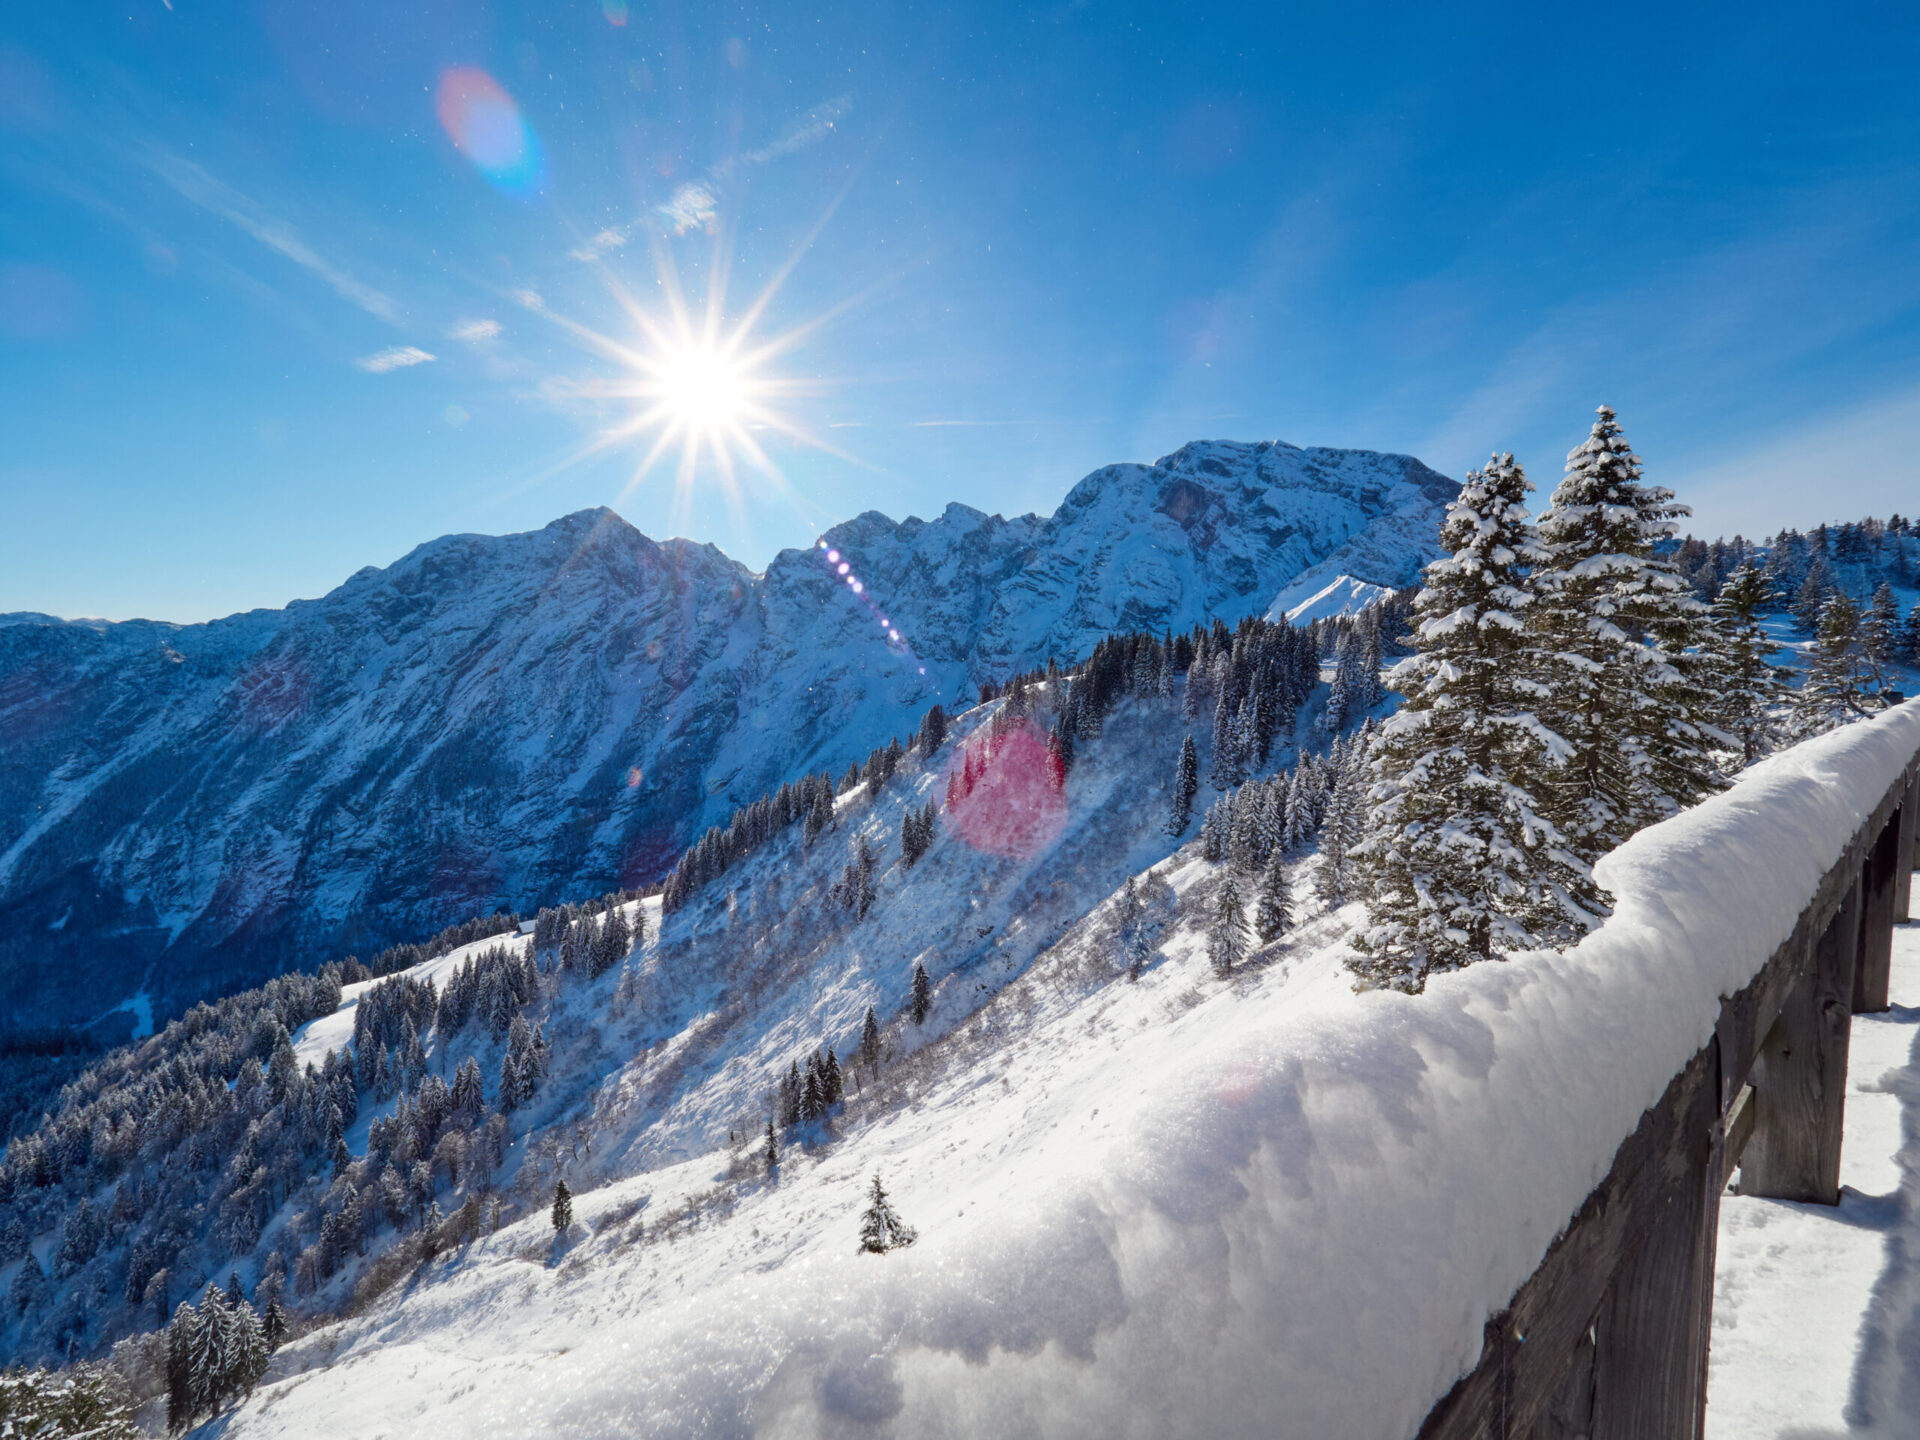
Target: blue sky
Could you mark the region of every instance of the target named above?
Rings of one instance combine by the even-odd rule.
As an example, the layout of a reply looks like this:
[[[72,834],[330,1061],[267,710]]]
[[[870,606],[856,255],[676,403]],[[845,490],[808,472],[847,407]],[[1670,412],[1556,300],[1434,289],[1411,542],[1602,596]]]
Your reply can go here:
[[[191,620],[316,594],[439,533],[530,529],[574,508],[609,503],[651,535],[690,534],[755,565],[859,510],[931,514],[953,498],[1002,513],[1051,508],[1080,474],[1115,459],[1151,459],[1199,436],[1405,450],[1456,476],[1495,448],[1515,450],[1544,493],[1601,400],[1616,406],[1652,477],[1679,488],[1708,534],[1920,507],[1920,25],[1911,6],[1134,6],[686,6],[629,0],[542,3],[73,0],[0,17],[0,510],[8,540],[0,610]],[[748,333],[790,342],[758,371],[778,422],[745,432],[770,463],[680,472],[676,447],[634,484],[657,427],[606,441],[651,405],[624,392],[653,345],[627,308],[658,321],[675,291],[700,309],[724,277],[723,334],[778,280]]]

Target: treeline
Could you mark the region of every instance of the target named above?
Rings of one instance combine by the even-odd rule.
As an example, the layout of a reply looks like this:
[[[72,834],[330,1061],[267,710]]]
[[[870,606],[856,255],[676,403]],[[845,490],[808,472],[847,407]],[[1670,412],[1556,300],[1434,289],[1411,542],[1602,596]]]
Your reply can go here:
[[[835,798],[866,783],[870,794],[878,794],[910,752],[924,761],[941,749],[949,729],[945,709],[936,703],[925,714],[909,745],[903,746],[897,737],[870,752],[865,762],[853,762],[836,787],[830,774],[808,775],[782,785],[779,790],[734,811],[725,825],[711,827],[683,853],[662,888],[662,913],[672,913],[682,908],[698,891],[796,825],[802,823],[804,844],[810,845],[834,825]]]
[[[1821,525],[1805,533],[1789,527],[1756,543],[1739,536],[1707,542],[1689,535],[1680,542],[1672,557],[1676,570],[1702,600],[1711,600],[1734,572],[1749,564],[1758,566],[1779,609],[1793,604],[1811,576],[1815,593],[1843,587],[1861,604],[1881,580],[1903,588],[1920,587],[1920,526],[1897,513],[1883,521],[1872,517],[1835,526]]]
[[[1608,902],[1593,880],[1592,863],[1639,829],[1693,804],[1774,744],[1854,719],[1888,702],[1885,672],[1871,672],[1870,654],[1889,654],[1896,617],[1884,582],[1869,632],[1844,591],[1828,594],[1818,609],[1812,673],[1791,695],[1760,618],[1796,580],[1799,549],[1790,532],[1765,559],[1732,547],[1705,562],[1736,561],[1706,604],[1683,574],[1669,536],[1686,511],[1667,489],[1647,483],[1611,409],[1603,408],[1536,524],[1526,501],[1533,487],[1509,454],[1468,475],[1440,533],[1445,556],[1428,567],[1416,604],[1416,653],[1392,672],[1406,703],[1383,727],[1374,753],[1365,827],[1342,859],[1325,845],[1326,863],[1353,863],[1370,913],[1352,966],[1361,983],[1419,991],[1430,975],[1529,948],[1566,946],[1601,921]],[[1842,528],[1849,555],[1908,540],[1910,527],[1904,522]],[[1816,574],[1829,537],[1821,533],[1806,566]]]
[[[303,1024],[339,1009],[343,983],[363,983],[372,968],[350,959],[195,1008],[151,1040],[109,1055],[63,1092],[59,1109],[39,1130],[12,1145],[0,1170],[0,1262],[22,1261],[7,1298],[10,1319],[28,1318],[43,1347],[73,1353],[95,1348],[131,1325],[164,1325],[176,1300],[225,1260],[245,1261],[269,1301],[286,1291],[312,1295],[384,1230],[446,1238],[478,1231],[442,1217],[440,1196],[463,1191],[472,1203],[505,1156],[509,1115],[530,1102],[550,1064],[550,1044],[528,1011],[571,976],[591,980],[626,959],[645,920],[633,926],[618,895],[540,912],[531,945],[491,944],[453,967],[443,987],[401,972],[373,982],[358,1001],[351,1043],[303,1065],[291,1037]],[[426,945],[384,952],[376,963],[421,959],[502,931],[511,917],[491,918],[444,932]],[[365,1154],[355,1158],[345,1138],[369,1104],[395,1104],[371,1123]],[[59,1236],[49,1274],[29,1251],[29,1240],[52,1229]],[[473,1047],[498,1049],[491,1087]]]

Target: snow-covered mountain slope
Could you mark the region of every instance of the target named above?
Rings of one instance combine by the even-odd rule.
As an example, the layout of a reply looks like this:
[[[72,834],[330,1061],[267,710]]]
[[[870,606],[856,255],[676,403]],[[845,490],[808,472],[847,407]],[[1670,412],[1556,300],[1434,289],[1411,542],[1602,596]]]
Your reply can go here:
[[[0,1008],[19,1023],[88,1021],[142,991],[163,1020],[192,1000],[328,954],[370,950],[503,905],[516,909],[657,879],[699,829],[801,772],[844,765],[913,726],[930,703],[967,704],[981,680],[1081,653],[1116,626],[1169,627],[1263,612],[1279,589],[1316,566],[1380,583],[1407,584],[1427,558],[1453,484],[1407,456],[1203,441],[1149,465],[1112,465],[1078,483],[1053,516],[1000,519],[955,504],[931,521],[860,515],[756,576],[708,546],[649,540],[608,510],[580,512],[527,535],[443,537],[387,568],[363,570],[325,598],[195,626],[0,617]]]
[[[428,1265],[399,1290],[283,1351],[267,1384],[224,1424],[230,1434],[374,1436],[428,1413],[447,1434],[744,1434],[819,1403],[818,1375],[788,1396],[778,1373],[789,1327],[879,1285],[876,1337],[911,1307],[918,1275],[979,1276],[1002,1316],[960,1349],[975,1359],[1057,1343],[1076,1356],[1113,1320],[1113,1294],[1017,1285],[1008,1267],[1062,1223],[1059,1204],[1100,1174],[1152,1175],[1154,1130],[1196,1097],[1195,1057],[1229,1051],[1276,1016],[1350,998],[1350,984],[1326,945],[1343,923],[1304,895],[1311,857],[1296,862],[1299,925],[1227,982],[1212,973],[1203,933],[1227,870],[1165,832],[1178,701],[1122,701],[1067,778],[1059,831],[1033,855],[1000,857],[969,847],[950,824],[910,870],[893,843],[905,812],[941,795],[950,765],[999,705],[967,712],[934,765],[909,764],[876,798],[857,790],[840,798],[835,828],[810,846],[786,834],[662,924],[653,906],[628,1005],[618,976],[562,980],[538,1012],[554,1051],[540,1094],[521,1114],[498,1181],[526,1216]],[[827,1126],[801,1126],[772,1178],[762,1162],[769,1089],[793,1061],[832,1045],[847,1073],[847,1102]],[[830,1409],[883,1428],[897,1389],[873,1354],[844,1371],[845,1336],[833,1341]],[[860,1205],[876,1171],[922,1238],[910,1252],[855,1257]],[[863,837],[880,858],[875,904],[863,920],[837,909],[824,893]],[[1115,933],[1119,888],[1139,880],[1153,947],[1140,980],[1128,984]],[[295,1038],[298,1053],[313,1058],[350,1036],[363,985]],[[558,1174],[575,1190],[576,1229],[556,1243],[545,1204]],[[876,1074],[858,1063],[861,1021],[870,1005],[882,1020],[884,1057]],[[930,971],[933,1008],[919,1025],[905,1014],[916,963]],[[346,1302],[359,1273],[351,1267],[305,1303],[326,1310]],[[411,972],[439,982],[483,942]],[[386,1106],[364,1110],[347,1137],[356,1155]],[[983,1318],[938,1308],[921,1319],[936,1331]],[[429,1036],[430,1064],[450,1072],[470,1035],[451,1053]]]
[[[1342,573],[1316,590],[1310,588],[1318,579],[1297,582],[1283,590],[1268,607],[1265,618],[1274,621],[1284,620],[1299,626],[1334,616],[1353,615],[1392,596],[1394,587],[1371,583]]]

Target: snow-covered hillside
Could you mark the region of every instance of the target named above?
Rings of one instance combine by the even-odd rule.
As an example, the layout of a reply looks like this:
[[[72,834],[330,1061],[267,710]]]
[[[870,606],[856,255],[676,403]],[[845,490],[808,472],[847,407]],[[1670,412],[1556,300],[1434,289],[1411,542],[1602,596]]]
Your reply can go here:
[[[445,1205],[463,1245],[484,1216],[541,1215],[560,1174],[579,1192],[583,1217],[645,1194],[647,1227],[697,1191],[701,1213],[746,1205],[767,1181],[759,1147],[774,1091],[799,1063],[835,1055],[846,1093],[831,1114],[783,1129],[784,1175],[796,1178],[858,1134],[893,1123],[954,1072],[1023,1030],[1036,1005],[1078,1004],[1117,984],[1183,1010],[1201,1000],[1213,960],[1195,950],[1230,874],[1249,918],[1273,852],[1310,867],[1307,851],[1357,748],[1326,733],[1316,650],[1306,633],[1251,620],[1244,627],[1117,640],[1075,675],[1017,682],[1004,697],[959,714],[942,740],[917,742],[886,776],[821,795],[833,813],[783,828],[663,911],[660,897],[620,902],[643,945],[602,974],[557,939],[545,913],[530,934],[491,934],[378,980],[334,967],[207,1007],[88,1073],[42,1130],[8,1150],[0,1178],[0,1354],[30,1357],[105,1346],[157,1323],[180,1298],[231,1272],[257,1298],[281,1292],[305,1316],[358,1312],[422,1258]],[[1191,733],[1204,771],[1240,796],[1229,812],[1202,782],[1189,820],[1173,823],[1183,738]],[[1309,923],[1257,959],[1263,973],[1315,935],[1320,904],[1300,894],[1295,911]],[[904,844],[909,821],[939,815],[924,854]],[[1131,882],[1139,909],[1123,946],[1124,893]]]
[[[1242,1049],[1278,1017],[1351,1002],[1350,982],[1328,944],[1343,923],[1305,896],[1312,858],[1300,861],[1299,925],[1225,983],[1211,969],[1202,933],[1227,870],[1164,832],[1172,767],[1165,702],[1123,702],[1067,779],[1064,826],[1043,852],[1024,858],[987,855],[946,833],[910,872],[891,855],[901,815],[945,786],[944,763],[902,777],[874,800],[858,791],[841,798],[837,828],[807,851],[796,834],[774,844],[660,929],[631,983],[638,998],[620,1014],[618,976],[564,991],[543,1019],[554,1046],[552,1072],[502,1175],[530,1214],[430,1265],[397,1294],[282,1351],[273,1379],[227,1425],[228,1434],[378,1435],[426,1413],[450,1433],[733,1434],[763,1427],[784,1404],[806,1414],[821,1404],[847,1421],[883,1422],[902,1400],[884,1357],[899,1323],[955,1346],[955,1364],[990,1364],[993,1351],[1059,1348],[1069,1372],[1114,1316],[1111,1283],[1083,1274],[1043,1295],[1020,1259],[1076,1223],[1061,1201],[1123,1175],[1150,1187],[1162,1134],[1176,1112],[1195,1103],[1228,1115],[1245,1097],[1217,1088],[1217,1058]],[[769,1087],[793,1060],[831,1044],[846,1067],[848,1100],[829,1124],[803,1128],[771,1177],[762,1162]],[[825,1313],[852,1320],[857,1338],[835,1335],[827,1370],[784,1399],[778,1371],[791,1329]],[[855,924],[823,913],[823,894],[861,835],[886,859],[872,913]],[[915,1248],[881,1257],[855,1255],[864,1187],[877,1172],[921,1238]],[[1155,934],[1151,964],[1129,984],[1114,933],[1119,889],[1133,876]],[[304,1056],[351,1036],[357,987],[296,1040]],[[574,1191],[575,1230],[556,1241],[543,1201],[562,1174]],[[884,1056],[876,1076],[856,1061],[867,1006],[884,1019]],[[915,963],[932,972],[934,1007],[922,1025],[904,1017]],[[998,706],[964,715],[949,746],[957,756]],[[1184,1245],[1141,1261],[1182,1268],[1200,1258]],[[445,977],[470,951],[420,966],[420,978]],[[967,1307],[942,1299],[954,1285],[983,1287]],[[913,1299],[927,1275],[945,1275],[927,1308]],[[987,1298],[1004,1307],[994,1322],[974,1307]],[[364,1113],[349,1141],[359,1145],[373,1115]]]
[[[1920,707],[1907,707],[1754,766],[1732,790],[1632,839],[1602,865],[1617,915],[1579,947],[1437,977],[1426,996],[1355,995],[1340,970],[1343,912],[1315,915],[1234,979],[1213,976],[1190,918],[1175,920],[1137,984],[1119,976],[1096,908],[963,1019],[911,1059],[894,1054],[838,1121],[767,1173],[749,1141],[592,1186],[610,1151],[552,1158],[583,1186],[564,1236],[537,1213],[432,1262],[361,1316],[298,1341],[222,1433],[287,1437],[390,1434],[424,1416],[454,1433],[486,1435],[1272,1434],[1276,1414],[1315,1437],[1404,1435],[1478,1352],[1482,1323],[1529,1271],[1672,1072],[1710,1036],[1719,1003],[1792,928],[1800,905],[1920,740]],[[863,1185],[877,1173],[919,1241],[878,1257],[858,1250]],[[1179,916],[1205,915],[1224,870],[1188,853],[1161,864]],[[832,1029],[841,981],[826,977],[793,1006],[801,1045]],[[692,1087],[720,1086],[719,1112],[753,1090],[715,1066]],[[958,894],[1008,873],[966,856]],[[947,924],[897,891],[881,907]],[[1573,1064],[1592,1082],[1577,1094],[1548,1081]],[[1153,848],[1140,833],[1120,850],[1132,864]],[[1114,778],[1088,766],[1095,791]]]
[[[518,909],[658,878],[698,830],[802,771],[840,768],[916,724],[929,704],[963,708],[983,681],[1056,658],[1068,664],[1114,628],[1165,629],[1262,613],[1278,590],[1315,568],[1394,585],[1416,578],[1454,484],[1407,457],[1262,443],[1196,442],[1152,465],[1111,465],[1078,483],[1052,517],[997,518],[955,504],[931,521],[862,514],[755,575],[708,546],[649,540],[608,510],[579,512],[530,535],[443,537],[385,569],[365,569],[325,598],[195,626],[0,617],[0,1005],[19,1020],[87,1021],[144,991],[164,1020],[198,995],[224,993],[315,956],[369,951],[502,906]]]

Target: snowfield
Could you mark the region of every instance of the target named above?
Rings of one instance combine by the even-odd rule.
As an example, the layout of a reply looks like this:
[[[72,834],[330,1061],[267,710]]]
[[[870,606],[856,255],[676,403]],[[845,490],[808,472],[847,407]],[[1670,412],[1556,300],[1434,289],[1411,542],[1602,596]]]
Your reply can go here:
[[[593,1092],[601,1137],[588,1155],[517,1156],[531,1198],[560,1164],[576,1187],[576,1228],[558,1241],[538,1211],[429,1266],[360,1315],[282,1350],[271,1379],[224,1424],[231,1435],[392,1435],[419,1424],[459,1435],[1204,1435],[1403,1436],[1477,1358],[1483,1323],[1523,1281],[1671,1076],[1710,1036],[1721,996],[1741,987],[1784,936],[1857,825],[1920,745],[1920,702],[1757,764],[1729,791],[1630,840],[1601,864],[1616,914],[1581,946],[1435,978],[1424,997],[1350,991],[1340,938],[1353,913],[1317,914],[1227,983],[1212,978],[1198,927],[1222,868],[1166,850],[1153,783],[1126,784],[1124,755],[1165,753],[1145,714],[1110,724],[1106,767],[1081,766],[1070,781],[1071,823],[1051,850],[1026,862],[997,861],[938,846],[910,887],[890,871],[873,917],[806,963],[775,967],[745,1002],[715,1003],[727,918],[760,904],[801,926],[813,892],[751,893],[755,860],[669,924],[710,935],[665,973],[654,950],[632,1014],[555,1016],[556,1067],[627,1053]],[[890,1059],[826,1136],[790,1148],[775,1182],[761,1174],[751,1130],[782,1062],[817,1043],[846,1044],[868,1002],[889,1018]],[[1034,898],[1071,879],[1098,894],[1157,863],[1179,903],[1139,984],[1117,977],[1102,907],[1073,906],[1055,933]],[[956,893],[978,910],[978,948],[941,973],[930,1044],[892,1019],[930,922],[950,923]],[[881,1257],[855,1252],[863,1187],[878,1172],[920,1241]],[[840,831],[799,864],[828,875],[857,823],[882,832],[908,796],[845,797]]]

